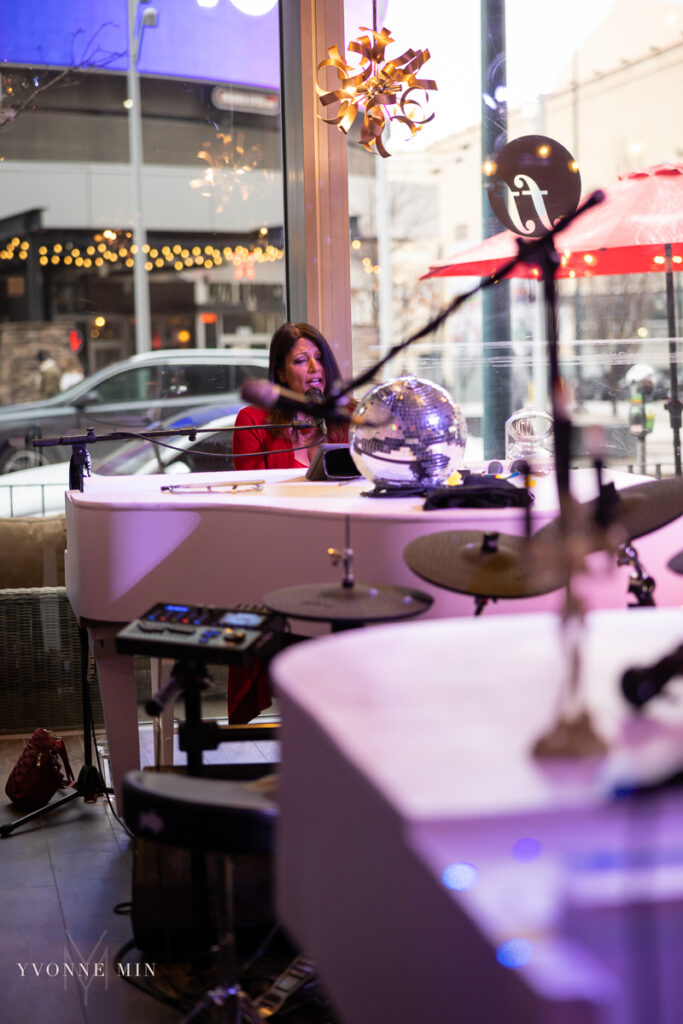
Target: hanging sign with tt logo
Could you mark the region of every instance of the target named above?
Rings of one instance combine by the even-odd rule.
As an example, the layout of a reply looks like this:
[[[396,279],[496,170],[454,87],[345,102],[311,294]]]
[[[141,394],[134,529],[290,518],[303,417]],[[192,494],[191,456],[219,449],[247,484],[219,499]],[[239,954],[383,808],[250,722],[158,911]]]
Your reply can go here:
[[[514,140],[502,147],[495,159],[484,167],[489,180],[488,197],[493,211],[504,226],[515,233],[529,237],[539,236],[552,228],[560,217],[573,213],[578,205],[581,193],[581,181],[577,163],[567,149],[553,139],[539,135],[529,135]]]

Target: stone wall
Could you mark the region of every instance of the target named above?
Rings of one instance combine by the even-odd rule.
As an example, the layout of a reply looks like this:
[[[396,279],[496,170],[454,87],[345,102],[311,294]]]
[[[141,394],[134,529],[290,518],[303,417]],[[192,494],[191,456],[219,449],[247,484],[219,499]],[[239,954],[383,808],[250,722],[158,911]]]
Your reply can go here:
[[[73,325],[68,323],[0,323],[0,406],[40,399],[37,353],[42,350],[48,351],[63,371],[70,365],[73,359],[69,343],[69,332]]]

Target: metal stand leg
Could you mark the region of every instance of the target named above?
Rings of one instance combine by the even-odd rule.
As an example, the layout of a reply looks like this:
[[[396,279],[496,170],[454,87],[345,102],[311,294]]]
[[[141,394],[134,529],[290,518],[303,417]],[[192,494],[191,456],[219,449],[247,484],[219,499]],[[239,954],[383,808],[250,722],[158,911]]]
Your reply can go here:
[[[13,822],[0,826],[0,837],[4,838],[9,836],[18,828],[81,797],[87,802],[95,802],[98,797],[109,792],[99,771],[92,761],[92,743],[91,728],[92,720],[88,674],[89,647],[87,630],[80,628],[81,654],[81,675],[84,755],[84,763],[75,782],[70,787],[70,793],[59,800],[51,802]]]
[[[174,765],[174,715],[172,706],[165,706],[160,715],[153,717],[153,727],[155,762],[156,767],[168,767]],[[170,680],[173,663],[169,659],[153,658],[150,663],[151,687],[153,694],[162,689]]]

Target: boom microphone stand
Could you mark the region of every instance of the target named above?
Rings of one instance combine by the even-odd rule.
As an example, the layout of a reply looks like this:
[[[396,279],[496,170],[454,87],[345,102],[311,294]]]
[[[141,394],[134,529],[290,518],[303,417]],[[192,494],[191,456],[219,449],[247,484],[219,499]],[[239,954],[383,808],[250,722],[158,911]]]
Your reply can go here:
[[[92,753],[93,723],[88,674],[89,646],[87,630],[79,625],[79,632],[81,659],[81,686],[84,762],[74,783],[69,786],[70,792],[59,800],[53,801],[13,822],[0,827],[0,837],[5,838],[21,826],[49,812],[57,809],[81,797],[88,803],[95,803],[98,797],[114,791],[106,787],[98,767],[93,764]],[[83,474],[86,468],[89,474],[90,457],[84,444],[75,445],[70,466],[70,488],[83,490]]]
[[[319,410],[316,414],[332,421],[350,422],[351,417],[341,401],[356,390],[371,382],[379,370],[413,343],[433,333],[470,298],[504,279],[520,262],[541,265],[549,311],[549,331],[548,346],[551,377],[561,385],[558,368],[555,270],[559,263],[559,257],[554,247],[554,237],[585,212],[605,199],[605,193],[596,189],[573,213],[560,218],[552,229],[535,239],[518,238],[518,254],[512,258],[493,275],[483,279],[475,287],[457,296],[430,321],[406,339],[391,347],[386,354],[358,376],[345,383],[337,381],[319,404]],[[560,409],[560,387],[556,386],[553,404],[554,411],[559,415],[561,424],[560,433],[564,435],[564,423],[567,418],[566,409]],[[259,396],[248,386],[256,381],[245,381],[242,387],[242,396],[257,405]],[[562,462],[564,442],[563,435],[560,442],[561,475],[566,472]]]
[[[79,626],[79,634],[81,654],[81,683],[84,762],[76,779],[69,787],[69,793],[60,799],[51,802],[10,823],[0,826],[0,838],[8,837],[19,827],[69,803],[82,796],[86,803],[94,803],[99,796],[110,794],[114,791],[107,787],[97,766],[92,761],[92,708],[88,676],[89,650],[89,640],[86,627]],[[189,435],[192,442],[198,433],[232,432],[253,427],[234,427],[222,428],[182,428],[153,430],[145,432],[131,432],[121,431],[99,436],[89,427],[85,435],[63,436],[52,438],[38,438],[33,441],[35,447],[71,445],[72,451],[69,467],[69,489],[84,491],[84,477],[90,475],[91,463],[88,445],[100,441],[143,439],[155,442],[157,438],[184,435]],[[314,424],[301,422],[296,424],[298,428],[305,428]],[[275,430],[282,425],[275,425]]]
[[[342,400],[355,389],[371,381],[379,369],[409,345],[433,332],[465,302],[476,293],[497,283],[504,278],[521,262],[540,266],[544,284],[544,292],[548,314],[548,344],[549,380],[555,439],[555,469],[558,493],[560,533],[563,556],[567,563],[568,577],[566,602],[562,621],[568,673],[557,720],[547,735],[539,739],[533,751],[538,756],[560,756],[593,753],[604,750],[604,744],[593,728],[588,711],[582,705],[579,694],[583,606],[571,588],[572,575],[582,563],[580,553],[575,555],[572,534],[576,535],[575,512],[570,492],[570,457],[571,421],[563,383],[559,370],[556,287],[555,274],[561,260],[554,246],[554,236],[584,212],[604,200],[604,193],[596,190],[570,215],[560,218],[552,229],[537,239],[517,239],[518,253],[493,275],[483,280],[473,289],[458,296],[427,324],[404,341],[392,347],[387,354],[357,378],[343,387],[340,382],[321,405],[321,415],[350,419],[341,406]]]
[[[112,789],[107,788],[99,770],[92,760],[91,707],[88,674],[88,643],[87,630],[80,628],[81,660],[84,761],[77,778],[69,787],[69,793],[60,799],[49,803],[10,823],[0,827],[0,837],[5,838],[21,826],[49,812],[60,808],[78,798],[83,797],[85,803],[94,803],[99,796],[112,793]]]

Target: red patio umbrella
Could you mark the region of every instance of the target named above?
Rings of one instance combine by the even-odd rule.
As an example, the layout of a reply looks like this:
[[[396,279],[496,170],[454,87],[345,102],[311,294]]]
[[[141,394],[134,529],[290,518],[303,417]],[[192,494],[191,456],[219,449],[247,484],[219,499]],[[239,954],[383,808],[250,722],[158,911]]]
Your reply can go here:
[[[657,272],[666,272],[670,364],[671,396],[668,405],[673,433],[676,473],[681,474],[680,432],[681,426],[681,405],[678,395],[675,306],[672,271],[683,270],[683,164],[658,164],[644,170],[621,175],[616,184],[605,190],[605,200],[584,213],[555,235],[555,248],[560,258],[555,277],[570,278]],[[450,258],[432,265],[422,279],[449,276],[469,276],[486,277],[494,275],[516,255],[518,235],[510,231],[503,231]],[[528,263],[518,263],[506,276],[540,278],[541,266]]]
[[[671,246],[672,269],[683,270],[683,164],[660,164],[641,171],[622,175],[614,186],[605,190],[605,199],[556,235],[555,246],[562,260],[555,277],[586,277],[602,275],[667,271],[665,245]],[[452,257],[433,264],[422,279],[444,276],[490,276],[516,255],[518,235],[510,231],[503,231]],[[520,263],[509,276],[522,277],[539,277],[540,268]]]

